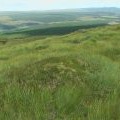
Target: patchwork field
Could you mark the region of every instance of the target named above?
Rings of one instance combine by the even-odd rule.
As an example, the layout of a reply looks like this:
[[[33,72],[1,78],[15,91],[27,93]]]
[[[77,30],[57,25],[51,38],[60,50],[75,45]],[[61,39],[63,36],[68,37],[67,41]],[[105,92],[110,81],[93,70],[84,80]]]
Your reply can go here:
[[[27,30],[32,29],[38,29],[55,27],[59,27],[74,26],[92,25],[103,24],[108,24],[112,22],[119,23],[120,23],[120,9],[118,8],[89,8],[87,9],[81,9],[65,10],[47,11],[35,11],[27,12],[29,11],[19,12],[0,12],[0,32],[15,31]]]

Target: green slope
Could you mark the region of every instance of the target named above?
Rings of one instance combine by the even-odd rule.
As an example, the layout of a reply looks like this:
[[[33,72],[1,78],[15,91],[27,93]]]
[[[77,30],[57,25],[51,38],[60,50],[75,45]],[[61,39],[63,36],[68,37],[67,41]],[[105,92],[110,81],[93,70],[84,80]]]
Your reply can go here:
[[[119,114],[120,114],[120,61],[120,26],[119,25],[115,26],[100,27],[86,30],[79,30],[68,35],[54,36],[44,38],[38,37],[33,36],[29,42],[24,42],[28,38],[24,37],[17,39],[13,39],[10,36],[10,41],[6,43],[2,42],[0,44],[0,110],[0,120],[119,120],[120,118]],[[5,36],[1,38],[4,42]]]

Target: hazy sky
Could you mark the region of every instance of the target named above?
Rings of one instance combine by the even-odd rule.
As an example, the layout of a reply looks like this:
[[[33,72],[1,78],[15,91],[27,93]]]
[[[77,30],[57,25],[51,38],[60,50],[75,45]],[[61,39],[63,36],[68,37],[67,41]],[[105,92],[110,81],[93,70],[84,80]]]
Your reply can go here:
[[[120,7],[120,0],[0,0],[0,10],[3,11],[8,11],[21,10],[25,11],[23,10],[40,10],[57,9],[61,9],[74,8],[78,8],[95,7]]]

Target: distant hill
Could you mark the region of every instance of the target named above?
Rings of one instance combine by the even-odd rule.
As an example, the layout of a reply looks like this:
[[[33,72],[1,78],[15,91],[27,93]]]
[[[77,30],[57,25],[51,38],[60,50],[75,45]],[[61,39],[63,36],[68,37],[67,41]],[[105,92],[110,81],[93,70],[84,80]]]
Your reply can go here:
[[[26,30],[35,29],[43,29],[53,27],[57,27],[76,26],[88,25],[101,24],[106,24],[115,22],[119,23],[120,21],[120,8],[84,8],[80,9],[76,9],[58,10],[40,11],[28,11],[16,12],[18,11],[10,12],[0,12],[0,31],[3,32]]]

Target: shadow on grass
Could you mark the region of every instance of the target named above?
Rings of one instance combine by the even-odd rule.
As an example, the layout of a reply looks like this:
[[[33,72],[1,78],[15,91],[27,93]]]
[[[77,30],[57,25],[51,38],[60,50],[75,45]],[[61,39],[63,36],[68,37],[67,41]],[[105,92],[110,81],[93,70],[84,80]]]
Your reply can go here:
[[[21,31],[9,33],[4,33],[8,35],[15,34],[21,34],[29,36],[36,36],[47,35],[51,35],[49,36],[54,35],[63,35],[68,34],[80,29],[86,29],[93,28],[101,26],[105,26],[107,24],[96,24],[92,25],[88,25],[78,26],[73,26],[59,27],[55,27],[43,29],[39,29],[26,31]]]

